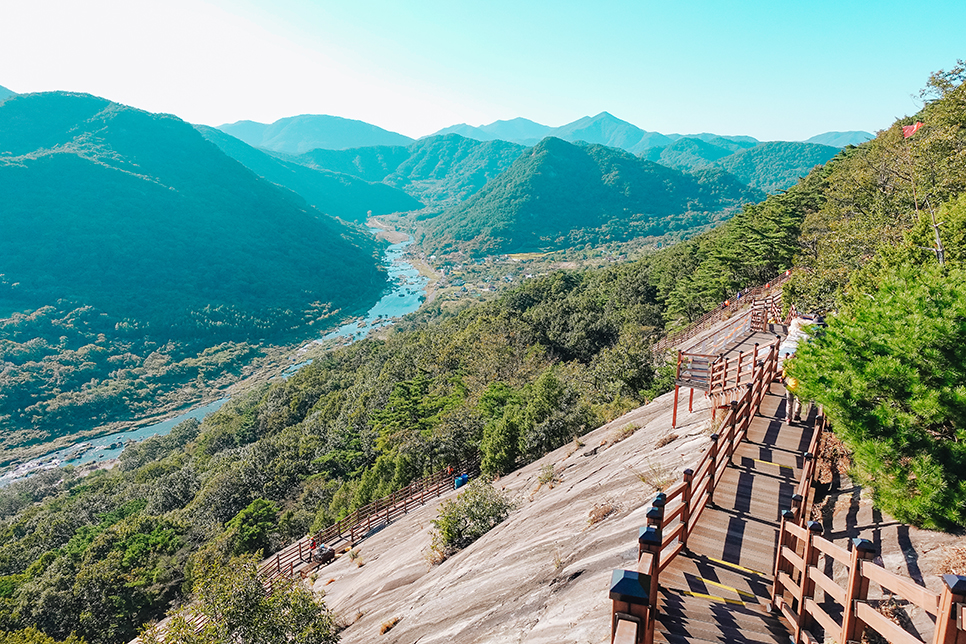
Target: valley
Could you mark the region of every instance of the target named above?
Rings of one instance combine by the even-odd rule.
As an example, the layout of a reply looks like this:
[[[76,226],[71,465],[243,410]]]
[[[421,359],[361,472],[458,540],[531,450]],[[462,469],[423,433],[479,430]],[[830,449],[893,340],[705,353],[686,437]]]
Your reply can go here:
[[[358,121],[311,115],[214,129],[72,91],[14,95],[0,101],[0,308],[14,313],[0,320],[0,444],[7,467],[59,448],[77,467],[46,467],[0,488],[0,631],[35,628],[46,638],[104,644],[132,641],[145,625],[192,601],[266,600],[261,581],[238,577],[263,555],[307,537],[426,475],[469,460],[480,465],[480,489],[509,491],[519,504],[477,542],[432,540],[433,511],[412,512],[405,531],[378,531],[312,581],[326,596],[302,594],[308,614],[330,620],[315,642],[367,641],[390,620],[385,641],[452,639],[469,627],[473,640],[607,638],[605,574],[631,561],[644,504],[665,478],[710,449],[707,407],[727,408],[728,396],[703,399],[672,430],[666,426],[671,389],[679,383],[681,354],[658,349],[662,338],[695,322],[742,291],[785,277],[778,320],[793,310],[824,316],[827,324],[785,364],[795,396],[823,405],[848,476],[897,522],[959,535],[966,524],[964,397],[966,325],[966,74],[962,64],[928,78],[922,108],[861,142],[862,133],[828,133],[811,142],[763,142],[748,136],[670,135],[642,130],[605,112],[553,129],[520,119],[413,139]],[[132,444],[123,432],[199,406],[210,406]],[[446,592],[468,593],[473,601],[453,602]],[[265,618],[293,614],[274,606]],[[308,593],[298,579],[288,589]]]

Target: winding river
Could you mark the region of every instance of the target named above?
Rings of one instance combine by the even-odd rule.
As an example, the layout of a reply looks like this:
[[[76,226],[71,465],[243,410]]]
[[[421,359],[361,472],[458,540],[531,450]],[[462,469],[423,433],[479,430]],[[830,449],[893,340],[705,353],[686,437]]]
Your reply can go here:
[[[429,280],[405,259],[406,250],[414,241],[410,238],[405,241],[389,245],[384,252],[383,261],[387,269],[389,289],[369,310],[366,314],[327,333],[312,342],[327,345],[335,341],[343,345],[364,338],[372,331],[392,324],[401,317],[418,309],[425,295]],[[167,434],[174,426],[190,418],[201,419],[219,409],[229,398],[223,398],[152,425],[91,439],[51,453],[23,464],[0,477],[0,487],[44,470],[70,465],[74,466],[117,459],[128,442],[138,442],[153,436]],[[308,360],[287,367],[279,376],[285,379],[312,361]],[[374,235],[381,231],[377,228],[369,228]]]

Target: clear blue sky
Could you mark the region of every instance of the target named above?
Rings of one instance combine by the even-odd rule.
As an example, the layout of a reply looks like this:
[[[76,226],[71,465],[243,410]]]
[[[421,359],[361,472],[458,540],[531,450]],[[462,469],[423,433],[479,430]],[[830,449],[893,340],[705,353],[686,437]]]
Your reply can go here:
[[[553,126],[606,110],[651,132],[749,134],[763,140],[799,140],[828,130],[877,130],[921,107],[915,97],[932,70],[947,69],[966,56],[966,2],[937,0],[920,3],[827,1],[798,2],[601,0],[582,2],[516,1],[328,0],[6,0],[0,7],[0,84],[16,92],[67,90],[87,92],[151,111],[173,113],[191,122],[215,125],[245,119],[267,122],[304,112],[360,119],[416,138],[461,121],[475,125],[521,116]]]

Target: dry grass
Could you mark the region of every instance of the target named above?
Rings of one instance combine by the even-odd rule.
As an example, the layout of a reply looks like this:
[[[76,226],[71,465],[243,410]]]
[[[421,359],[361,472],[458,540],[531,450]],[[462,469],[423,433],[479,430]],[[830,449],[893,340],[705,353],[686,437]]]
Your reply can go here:
[[[658,440],[656,444],[656,448],[659,449],[664,447],[671,443],[679,438],[679,435],[675,433],[668,433],[663,436]]]
[[[966,575],[966,545],[948,545],[943,548],[943,557],[939,565],[938,573],[943,574]]]
[[[559,549],[555,548],[553,554],[553,566],[555,571],[559,571],[563,566],[563,559],[561,553]]]
[[[346,629],[362,618],[366,614],[362,611],[357,611],[351,618],[340,612],[333,612],[333,625],[336,631],[340,632]]]
[[[358,567],[362,567],[365,563],[361,556],[358,548],[352,548],[348,553],[350,560]]]
[[[554,464],[546,464],[541,467],[538,477],[538,487],[545,485],[552,489],[556,484],[562,482],[562,478],[556,470]]]
[[[391,630],[395,625],[399,623],[400,619],[399,617],[395,617],[383,623],[380,627],[380,633],[385,634]]]
[[[612,445],[620,442],[633,435],[637,430],[641,428],[641,425],[637,423],[628,423],[614,432],[611,436],[610,443]]]
[[[447,555],[444,549],[434,544],[423,551],[423,557],[430,567],[431,568],[440,565],[447,559]]]
[[[617,505],[609,501],[605,501],[594,505],[589,514],[588,522],[591,526],[599,523],[619,509]]]
[[[852,466],[851,454],[841,441],[831,432],[824,432],[818,448],[816,474],[816,481],[825,484],[832,482],[838,475],[846,475]]]
[[[567,453],[567,457],[571,456],[580,449],[586,445],[575,436]]]
[[[657,491],[663,491],[673,483],[677,477],[677,472],[670,466],[664,463],[649,463],[645,470],[639,471],[632,468],[628,468],[632,473],[644,483],[650,486]]]

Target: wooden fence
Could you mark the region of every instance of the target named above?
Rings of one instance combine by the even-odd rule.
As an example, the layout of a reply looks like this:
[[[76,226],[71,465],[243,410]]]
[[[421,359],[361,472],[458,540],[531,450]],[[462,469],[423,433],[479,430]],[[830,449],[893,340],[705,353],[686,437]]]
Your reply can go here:
[[[876,564],[877,549],[872,542],[858,538],[853,539],[851,552],[824,538],[821,523],[808,520],[815,466],[814,454],[819,433],[826,429],[825,419],[820,416],[821,426],[814,436],[792,508],[782,513],[774,573],[771,607],[788,621],[792,634],[792,644],[812,643],[832,640],[847,643],[861,641],[865,627],[871,628],[892,644],[966,644],[966,576],[944,575],[942,592],[936,593]],[[919,607],[935,619],[932,636],[910,632],[875,609],[868,599],[870,587],[874,583],[892,596]],[[847,581],[844,588],[832,578],[836,568]]]
[[[467,460],[454,467],[445,468],[429,476],[415,481],[407,486],[356,510],[344,518],[316,533],[302,538],[276,553],[259,566],[259,572],[267,584],[280,576],[292,577],[297,574],[303,577],[320,565],[314,557],[316,550],[324,545],[335,548],[347,543],[350,547],[359,539],[423,504],[428,499],[440,496],[445,491],[453,489],[455,480],[458,476],[476,474],[478,462]]]
[[[615,644],[652,643],[654,633],[660,574],[684,548],[704,509],[713,499],[714,493],[738,445],[745,439],[751,422],[778,371],[778,341],[762,352],[759,366],[753,369],[748,381],[741,384],[742,394],[730,403],[721,424],[721,433],[711,435],[711,445],[695,468],[684,470],[683,479],[665,492],[657,495],[646,512],[647,526],[640,528],[638,565],[635,571],[614,570],[610,594],[612,601],[612,639]]]
[[[729,300],[727,305],[722,304],[701,316],[685,327],[669,334],[655,343],[652,347],[652,353],[656,356],[696,336],[722,321],[730,317],[752,305],[756,298],[764,297],[778,289],[789,279],[791,272],[787,271],[766,284],[761,286],[749,288],[741,292],[741,297],[733,301]]]

